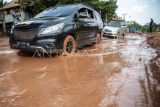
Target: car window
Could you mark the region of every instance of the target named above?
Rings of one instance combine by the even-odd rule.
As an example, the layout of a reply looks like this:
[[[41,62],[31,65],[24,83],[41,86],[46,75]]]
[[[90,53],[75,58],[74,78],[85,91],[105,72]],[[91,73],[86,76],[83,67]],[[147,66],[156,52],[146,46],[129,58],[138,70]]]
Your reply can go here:
[[[87,15],[88,17],[88,13],[86,8],[83,8],[79,10],[78,13],[81,14],[81,13]]]
[[[75,8],[77,7],[69,5],[67,6],[60,6],[52,8],[47,9],[42,12],[34,17],[34,18],[49,17],[63,17],[68,16],[73,14],[76,10]]]
[[[79,16],[79,14],[84,14],[88,16],[88,12],[86,8],[82,8],[79,10],[78,11],[74,16],[74,17],[76,20]]]
[[[127,26],[127,24],[124,20],[124,23],[123,21],[121,25],[123,26]]]
[[[120,27],[121,25],[121,23],[112,21],[110,22],[109,22],[107,26],[114,27]]]
[[[124,26],[126,24],[123,22],[121,22],[121,26]]]
[[[93,19],[95,18],[94,12],[91,10],[87,9],[88,13],[88,18]]]

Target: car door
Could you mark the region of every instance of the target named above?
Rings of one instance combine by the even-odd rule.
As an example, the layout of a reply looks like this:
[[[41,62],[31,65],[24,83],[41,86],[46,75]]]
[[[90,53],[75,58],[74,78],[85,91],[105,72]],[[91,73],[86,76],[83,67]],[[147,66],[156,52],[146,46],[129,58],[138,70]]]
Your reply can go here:
[[[90,30],[88,26],[89,26],[88,13],[87,9],[85,8],[81,8],[81,10],[80,8],[76,14],[77,18],[77,20],[75,26],[75,31],[76,33],[78,46],[82,46],[86,44],[87,40],[88,37],[87,37],[89,34],[89,30]],[[84,16],[88,16],[86,17],[79,17],[83,14]]]
[[[89,44],[95,41],[96,39],[96,35],[98,31],[99,28],[97,19],[96,18],[94,11],[90,9],[87,9],[88,13],[88,17],[89,16],[87,20],[88,26],[88,34],[85,39],[86,40],[86,44]]]

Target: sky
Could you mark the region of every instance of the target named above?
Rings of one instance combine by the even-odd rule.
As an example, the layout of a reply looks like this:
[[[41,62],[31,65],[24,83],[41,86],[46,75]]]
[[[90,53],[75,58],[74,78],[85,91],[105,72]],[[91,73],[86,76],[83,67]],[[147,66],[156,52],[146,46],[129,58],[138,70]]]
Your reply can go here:
[[[12,0],[4,0],[4,2],[10,2]]]
[[[159,25],[160,23],[160,0],[117,0],[118,9],[117,8],[116,14],[117,12],[118,16],[122,16],[120,17],[124,16],[121,14],[126,14],[126,20],[131,21],[136,21],[142,25],[143,25],[150,22],[150,19],[153,18],[154,22],[158,23]]]
[[[141,24],[142,25],[143,25],[150,22],[150,19],[153,18],[154,22],[158,23],[159,25],[160,21],[160,0],[117,0],[117,2],[118,8],[116,12],[118,16],[124,17],[123,16],[122,14],[126,14],[125,17],[126,15],[126,20],[129,21],[135,21]],[[3,0],[8,2],[12,0]]]

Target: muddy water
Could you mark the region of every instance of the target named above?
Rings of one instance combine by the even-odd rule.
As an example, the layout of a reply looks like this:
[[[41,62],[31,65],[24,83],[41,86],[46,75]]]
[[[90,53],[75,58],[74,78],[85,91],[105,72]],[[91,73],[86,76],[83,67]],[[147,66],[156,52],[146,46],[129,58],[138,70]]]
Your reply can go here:
[[[117,40],[115,39],[108,39],[104,38],[103,42],[99,45],[86,48],[77,53],[73,56],[65,57],[58,56],[50,58],[47,57],[43,58],[36,57],[32,57],[32,55],[18,55],[17,51],[6,48],[0,50],[0,107],[144,107],[148,107],[152,106],[152,101],[150,97],[147,93],[149,91],[147,87],[147,82],[145,70],[145,64],[149,63],[150,59],[156,56],[155,51],[148,47],[145,41],[145,35],[142,36],[138,35],[129,35],[124,39]]]

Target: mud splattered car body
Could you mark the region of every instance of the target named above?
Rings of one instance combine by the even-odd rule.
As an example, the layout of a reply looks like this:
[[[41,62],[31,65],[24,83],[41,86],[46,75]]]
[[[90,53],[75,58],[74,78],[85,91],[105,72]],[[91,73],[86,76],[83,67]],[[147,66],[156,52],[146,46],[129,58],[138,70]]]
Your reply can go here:
[[[10,47],[14,49],[19,49],[23,51],[32,51],[32,52],[38,49],[39,50],[48,52],[52,49],[56,50],[57,52],[57,49],[63,49],[64,47],[64,42],[65,38],[69,35],[73,37],[76,43],[76,47],[79,47],[90,44],[96,41],[96,39],[97,33],[101,33],[103,26],[102,20],[100,15],[98,11],[94,10],[92,7],[82,4],[73,4],[71,5],[63,5],[50,8],[45,10],[33,18],[27,21],[19,23],[12,27],[10,39]]]
[[[129,32],[129,30],[126,26],[125,21],[110,21],[103,29],[103,35],[106,36],[118,37],[119,36],[125,36],[125,34]]]

